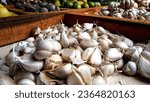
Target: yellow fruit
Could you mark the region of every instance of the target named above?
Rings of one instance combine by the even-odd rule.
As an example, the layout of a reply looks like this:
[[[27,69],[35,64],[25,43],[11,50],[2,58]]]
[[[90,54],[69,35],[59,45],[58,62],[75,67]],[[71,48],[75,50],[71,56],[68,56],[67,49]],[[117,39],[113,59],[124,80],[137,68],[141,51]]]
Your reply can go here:
[[[74,2],[80,5],[83,5],[85,3],[82,1],[76,1],[78,2]]]
[[[55,6],[60,7],[61,5],[60,1],[58,0],[55,1]]]
[[[4,7],[1,3],[0,6],[0,8],[3,8]]]
[[[10,14],[10,16],[17,16],[17,14],[13,12],[9,12]]]
[[[83,1],[81,2],[87,3],[87,0],[79,0],[77,1]]]
[[[95,7],[95,3],[91,1],[88,3],[90,7]]]
[[[83,4],[82,7],[85,8],[89,8],[89,6],[86,2],[86,4]]]
[[[77,0],[70,0],[72,3],[77,2]]]
[[[79,9],[81,9],[81,5],[78,4],[74,4],[74,8]]]
[[[6,17],[10,16],[10,15],[9,11],[5,8],[0,8],[0,17]]]
[[[65,4],[66,7],[69,8],[73,7],[73,3],[71,1],[67,1]]]

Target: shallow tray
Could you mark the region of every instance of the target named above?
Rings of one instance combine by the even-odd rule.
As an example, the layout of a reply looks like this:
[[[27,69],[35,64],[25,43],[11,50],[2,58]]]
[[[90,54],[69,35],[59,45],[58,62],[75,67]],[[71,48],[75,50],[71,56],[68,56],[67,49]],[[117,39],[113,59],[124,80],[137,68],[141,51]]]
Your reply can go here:
[[[58,23],[62,20],[66,25],[71,26],[76,23],[77,19],[79,23],[90,22],[95,22],[99,25],[103,26],[104,28],[109,30],[113,33],[115,33],[125,35],[125,36],[130,38],[136,42],[141,42],[146,40],[150,40],[150,23],[144,22],[136,22],[126,19],[128,20],[121,20],[123,19],[104,17],[100,17],[92,15],[77,14],[66,12],[67,13],[61,12],[57,12],[53,13],[42,13],[38,14],[21,16],[17,17],[13,17],[10,19],[0,19],[0,46],[2,46],[18,41],[22,40],[30,36],[30,32],[33,27],[38,26],[44,29],[51,25],[57,24]]]

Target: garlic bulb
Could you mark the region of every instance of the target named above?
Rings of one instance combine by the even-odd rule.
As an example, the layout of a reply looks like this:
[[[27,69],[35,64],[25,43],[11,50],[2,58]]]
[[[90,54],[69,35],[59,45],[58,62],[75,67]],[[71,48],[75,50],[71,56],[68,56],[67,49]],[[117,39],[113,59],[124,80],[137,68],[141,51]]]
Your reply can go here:
[[[123,72],[127,74],[128,75],[135,75],[137,71],[137,66],[135,62],[131,61],[129,61],[123,68]]]

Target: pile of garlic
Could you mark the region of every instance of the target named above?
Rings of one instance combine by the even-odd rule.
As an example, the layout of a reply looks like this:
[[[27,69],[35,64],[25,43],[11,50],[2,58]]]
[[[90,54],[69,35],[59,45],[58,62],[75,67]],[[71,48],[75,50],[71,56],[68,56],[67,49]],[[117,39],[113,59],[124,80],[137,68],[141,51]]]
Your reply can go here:
[[[106,8],[106,6],[102,8],[101,8],[100,12],[94,14],[98,15],[105,16],[110,16],[120,18],[125,18],[133,20],[141,20],[148,21],[149,23],[150,19],[150,10],[149,12],[150,4],[150,0],[122,0],[119,2],[113,2],[115,1],[110,2],[110,3]]]
[[[6,57],[6,63],[1,66],[0,71],[0,84],[5,85],[15,84],[22,85],[65,85],[63,84],[72,85],[102,85],[107,84],[107,77],[111,76],[114,72],[122,72],[122,71],[128,75],[134,75],[138,73],[147,78],[150,78],[149,73],[150,75],[150,44],[144,44],[140,43],[134,44],[134,42],[126,37],[117,35],[118,34],[113,34],[107,30],[102,27],[92,23],[85,23],[81,25],[77,23],[72,27],[68,27],[61,23],[60,24],[51,26],[44,30],[42,30],[38,27],[34,28],[31,33],[33,37],[28,38],[24,41],[21,41],[14,45],[11,51]]]

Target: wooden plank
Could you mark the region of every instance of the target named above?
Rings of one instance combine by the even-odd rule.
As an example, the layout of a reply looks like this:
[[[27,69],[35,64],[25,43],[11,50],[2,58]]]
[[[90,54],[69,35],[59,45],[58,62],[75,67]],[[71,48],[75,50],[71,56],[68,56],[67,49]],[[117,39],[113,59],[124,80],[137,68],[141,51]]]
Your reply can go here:
[[[29,15],[24,17],[24,16],[21,18],[16,18],[15,20],[15,18],[11,20],[7,19],[7,21],[5,18],[4,22],[5,21],[4,25],[2,21],[0,21],[0,46],[2,46],[22,40],[27,38],[31,35],[30,34],[31,29],[35,27],[35,26],[39,26],[40,28],[45,29],[50,25],[58,24],[62,19],[63,21],[64,14],[62,13],[47,14],[43,13],[45,14],[31,15]],[[9,22],[10,21],[12,22]]]

